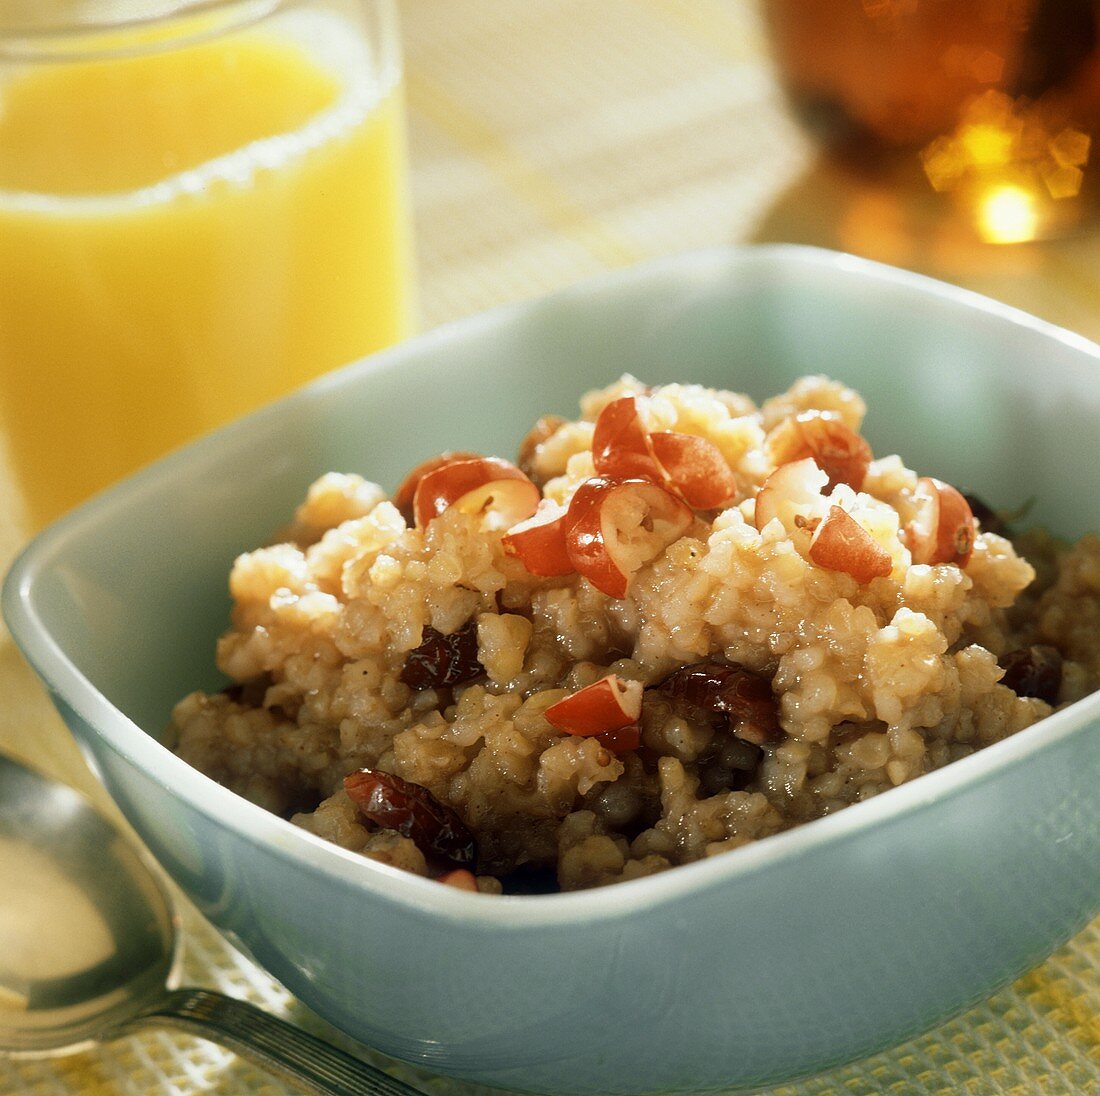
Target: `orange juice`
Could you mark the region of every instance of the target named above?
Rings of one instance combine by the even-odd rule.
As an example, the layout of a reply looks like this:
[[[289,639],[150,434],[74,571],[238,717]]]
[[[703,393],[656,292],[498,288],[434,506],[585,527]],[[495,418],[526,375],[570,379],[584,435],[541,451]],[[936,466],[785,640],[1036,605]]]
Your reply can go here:
[[[14,71],[0,85],[0,399],[7,442],[33,521],[39,525],[99,488],[168,449],[315,376],[404,336],[410,327],[410,242],[404,178],[401,96],[397,81],[372,72],[367,50],[340,21],[316,12],[292,12],[283,32],[260,24],[225,37],[94,60],[57,61]]]

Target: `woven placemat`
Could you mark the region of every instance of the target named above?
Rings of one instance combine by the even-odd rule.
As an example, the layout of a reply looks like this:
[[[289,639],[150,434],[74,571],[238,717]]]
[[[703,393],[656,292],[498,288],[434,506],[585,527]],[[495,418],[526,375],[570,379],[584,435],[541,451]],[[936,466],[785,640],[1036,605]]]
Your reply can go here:
[[[602,271],[675,251],[729,242],[781,239],[837,245],[960,281],[1096,337],[1100,334],[1100,247],[1093,237],[987,255],[929,248],[901,222],[889,196],[816,162],[813,150],[786,113],[772,74],[757,12],[749,0],[406,0],[402,5],[407,60],[411,149],[425,327],[510,300],[539,294]],[[967,1014],[902,1047],[810,1081],[773,1090],[772,1096],[863,1096],[918,1093],[973,1096],[1100,1093],[1100,921],[1040,967]],[[292,1091],[211,1043],[153,1032],[71,1058],[45,1062],[0,1062],[0,1093],[10,1096],[80,1093],[98,1096],[282,1095]],[[75,750],[26,667],[9,646],[0,647],[0,747],[16,750],[88,787]],[[186,979],[240,996],[339,1041],[341,1037],[225,943],[185,902]],[[389,1066],[427,1092],[472,1095],[487,1091]],[[0,527],[0,559],[7,561],[20,537],[15,522]],[[0,512],[15,513],[8,485],[0,475]]]

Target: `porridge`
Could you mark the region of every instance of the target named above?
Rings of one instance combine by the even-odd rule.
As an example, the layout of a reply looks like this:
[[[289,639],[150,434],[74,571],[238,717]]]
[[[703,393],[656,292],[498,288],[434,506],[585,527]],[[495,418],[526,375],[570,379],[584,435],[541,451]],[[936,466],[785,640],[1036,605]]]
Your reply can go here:
[[[575,889],[628,880],[725,852],[862,801],[1011,735],[1094,689],[1100,677],[1100,540],[1090,536],[1070,547],[1036,531],[1017,537],[988,506],[890,455],[876,457],[859,432],[866,408],[858,393],[824,377],[806,377],[759,407],[742,395],[689,385],[646,386],[628,377],[583,398],[579,421],[546,416],[526,435],[515,463],[470,452],[443,454],[415,468],[393,496],[357,475],[330,473],[313,484],[277,543],[240,556],[231,571],[232,623],[217,647],[217,666],[236,683],[216,694],[193,693],[175,706],[170,734],[179,756],[243,796],[352,851],[449,884],[487,892]]]

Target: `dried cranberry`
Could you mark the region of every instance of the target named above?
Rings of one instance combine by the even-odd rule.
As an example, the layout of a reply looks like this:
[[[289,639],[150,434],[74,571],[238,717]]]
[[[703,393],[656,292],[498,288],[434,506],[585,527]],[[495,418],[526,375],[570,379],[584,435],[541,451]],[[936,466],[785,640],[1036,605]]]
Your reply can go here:
[[[594,736],[603,747],[615,754],[620,754],[639,748],[641,740],[641,730],[637,722],[624,727],[602,732]]]
[[[405,519],[409,527],[414,524],[415,518],[413,505],[416,489],[421,479],[429,473],[448,464],[464,460],[480,458],[481,454],[470,451],[446,451],[419,464],[407,475],[393,495],[392,502]]]
[[[425,626],[421,645],[409,653],[400,676],[401,682],[417,691],[430,688],[443,688],[471,681],[481,676],[484,670],[478,659],[477,624],[472,618],[454,633],[444,634]]]
[[[1057,703],[1061,687],[1063,662],[1061,654],[1054,647],[1046,645],[1035,645],[1010,652],[1001,658],[1000,663],[1005,672],[1001,682],[1022,697],[1039,698],[1053,705]]]
[[[827,492],[842,482],[858,491],[862,486],[874,454],[869,443],[842,421],[833,411],[807,410],[787,419],[773,430],[765,444],[765,451],[775,465],[780,466],[810,457],[828,477]]]
[[[682,702],[709,713],[727,716],[730,733],[742,740],[758,746],[780,737],[778,706],[768,679],[738,664],[717,660],[707,660],[675,671],[655,687],[671,700]]]
[[[362,769],[344,778],[344,788],[366,818],[379,827],[394,830],[411,839],[425,856],[437,858],[457,867],[473,864],[476,857],[476,842],[471,832],[455,812],[442,804],[425,788],[394,775],[376,770]]]
[[[979,497],[971,493],[963,493],[963,497],[969,505],[973,516],[978,522],[984,532],[990,532],[1008,539],[1012,539],[1013,531],[1009,525],[999,513],[993,509]]]

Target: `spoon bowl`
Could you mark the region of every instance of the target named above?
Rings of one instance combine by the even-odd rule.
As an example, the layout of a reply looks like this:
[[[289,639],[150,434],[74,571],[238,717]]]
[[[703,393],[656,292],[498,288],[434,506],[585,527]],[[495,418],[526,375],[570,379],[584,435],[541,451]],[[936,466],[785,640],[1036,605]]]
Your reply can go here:
[[[44,777],[7,758],[0,758],[0,890],[5,897],[0,917],[0,1051],[10,1054],[68,1053],[94,1045],[100,1031],[123,1022],[159,998],[175,976],[178,962],[177,924],[166,892],[144,855],[73,789]]]
[[[39,1057],[73,1053],[152,1024],[174,1026],[218,1041],[314,1093],[359,1093],[408,1096],[416,1090],[246,1003],[203,989],[174,990],[180,959],[178,920],[168,893],[148,857],[76,791],[0,755],[0,1056]]]

